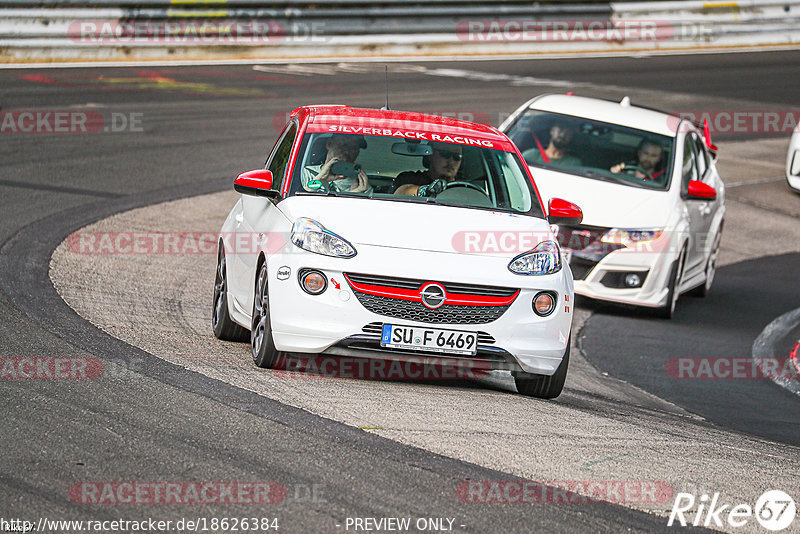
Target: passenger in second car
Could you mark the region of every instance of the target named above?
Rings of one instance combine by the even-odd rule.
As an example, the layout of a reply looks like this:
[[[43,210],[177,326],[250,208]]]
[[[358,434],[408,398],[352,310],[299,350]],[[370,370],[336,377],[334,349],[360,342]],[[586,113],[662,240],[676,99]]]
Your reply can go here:
[[[403,184],[394,192],[397,194],[427,197],[434,197],[443,191],[448,183],[455,181],[456,176],[460,168],[463,155],[461,146],[455,144],[441,143],[430,143],[433,150],[432,155],[423,157],[423,165],[428,169],[424,171],[408,171],[401,173],[397,176],[397,182]]]
[[[526,150],[521,154],[528,164],[545,164],[563,167],[578,167],[582,165],[581,159],[570,154],[569,150],[575,134],[575,128],[564,120],[556,120],[551,127],[549,131],[550,138],[546,149],[541,143],[533,130],[531,131],[535,144],[535,146]]]

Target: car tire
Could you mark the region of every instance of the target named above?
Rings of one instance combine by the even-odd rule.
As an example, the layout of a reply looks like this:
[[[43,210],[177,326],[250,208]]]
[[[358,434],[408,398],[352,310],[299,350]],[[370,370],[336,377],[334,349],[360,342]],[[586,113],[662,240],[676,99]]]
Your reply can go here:
[[[229,314],[227,295],[227,290],[226,257],[221,245],[218,252],[218,258],[215,279],[211,321],[214,335],[219,339],[227,341],[247,341],[249,338],[249,332],[243,327],[233,321]]]
[[[686,247],[684,246],[678,258],[673,264],[671,270],[668,286],[667,304],[656,310],[656,316],[666,319],[671,319],[674,315],[678,299],[680,295],[679,290],[680,283],[683,275],[685,260]]]
[[[252,320],[252,326],[250,335],[251,343],[251,352],[255,365],[261,368],[276,368],[284,358],[284,353],[276,350],[271,330],[270,313],[268,291],[268,279],[267,266],[264,262],[260,268],[255,287]]]
[[[715,237],[713,248],[706,265],[705,273],[706,275],[704,283],[688,293],[690,295],[703,298],[707,296],[710,291],[715,276],[722,231],[722,225],[720,225]]]
[[[520,372],[514,372],[513,374],[517,390],[522,395],[544,399],[553,399],[558,397],[562,392],[565,382],[568,368],[571,342],[571,337],[567,342],[567,346],[561,362],[555,373],[551,376]]]

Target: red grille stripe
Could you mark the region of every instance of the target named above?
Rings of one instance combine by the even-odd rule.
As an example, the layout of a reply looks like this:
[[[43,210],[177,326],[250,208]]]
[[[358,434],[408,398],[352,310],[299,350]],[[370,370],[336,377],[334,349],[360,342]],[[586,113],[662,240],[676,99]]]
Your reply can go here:
[[[418,302],[422,302],[419,289],[413,290],[391,287],[359,283],[354,282],[345,274],[344,276],[353,290],[366,294]],[[518,297],[519,289],[515,293],[507,297],[459,294],[452,294],[448,293],[444,305],[450,305],[477,306],[508,306]]]

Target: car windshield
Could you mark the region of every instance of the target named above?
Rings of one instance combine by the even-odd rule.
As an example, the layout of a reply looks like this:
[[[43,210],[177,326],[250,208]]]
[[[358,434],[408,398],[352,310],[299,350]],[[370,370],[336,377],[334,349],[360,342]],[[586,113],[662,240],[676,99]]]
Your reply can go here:
[[[536,110],[528,110],[512,125],[507,134],[520,149],[527,163],[531,166],[551,169],[592,179],[648,189],[665,190],[669,187],[674,147],[674,138],[624,126],[578,117]]]
[[[497,149],[451,143],[420,141],[390,136],[317,133],[306,133],[295,164],[289,194],[312,194],[361,197],[384,200],[426,203],[507,211],[540,217],[544,216],[523,163],[516,154]],[[419,187],[431,185],[438,178],[442,180],[438,185],[443,189],[420,195]]]

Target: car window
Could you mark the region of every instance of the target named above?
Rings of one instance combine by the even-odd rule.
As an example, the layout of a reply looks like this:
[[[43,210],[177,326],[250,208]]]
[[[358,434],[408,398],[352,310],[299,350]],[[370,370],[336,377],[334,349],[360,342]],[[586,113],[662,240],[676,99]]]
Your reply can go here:
[[[684,137],[684,145],[682,171],[682,186],[681,190],[685,193],[688,189],[688,183],[692,180],[698,180],[699,176],[697,162],[698,158],[696,144],[693,140],[691,134]]]
[[[665,190],[669,187],[674,138],[625,126],[573,116],[536,110],[529,110],[518,118],[506,133],[519,148],[528,165],[550,169],[591,179],[650,189]]]
[[[701,179],[705,177],[709,164],[709,157],[704,143],[697,134],[693,133],[691,135],[695,146],[697,158],[698,172]]]
[[[338,140],[332,140],[333,134],[325,132],[305,133],[298,155],[289,195],[315,193],[359,196],[375,199],[419,202],[511,211],[540,217],[544,216],[524,165],[514,153],[483,146],[438,142],[416,141],[394,136],[337,134]],[[397,193],[400,186],[426,186],[433,182],[431,169],[434,164],[434,149],[440,164],[447,166],[453,174],[446,180],[447,190],[425,198],[408,194]],[[323,170],[329,161],[328,151],[331,146],[344,150],[327,171]],[[363,172],[367,176],[368,190],[358,191],[358,174]]]
[[[285,172],[288,165],[291,149],[297,133],[297,124],[292,122],[286,130],[283,136],[276,145],[270,158],[267,164],[267,169],[271,171],[273,175],[273,189],[281,191],[285,177]]]

